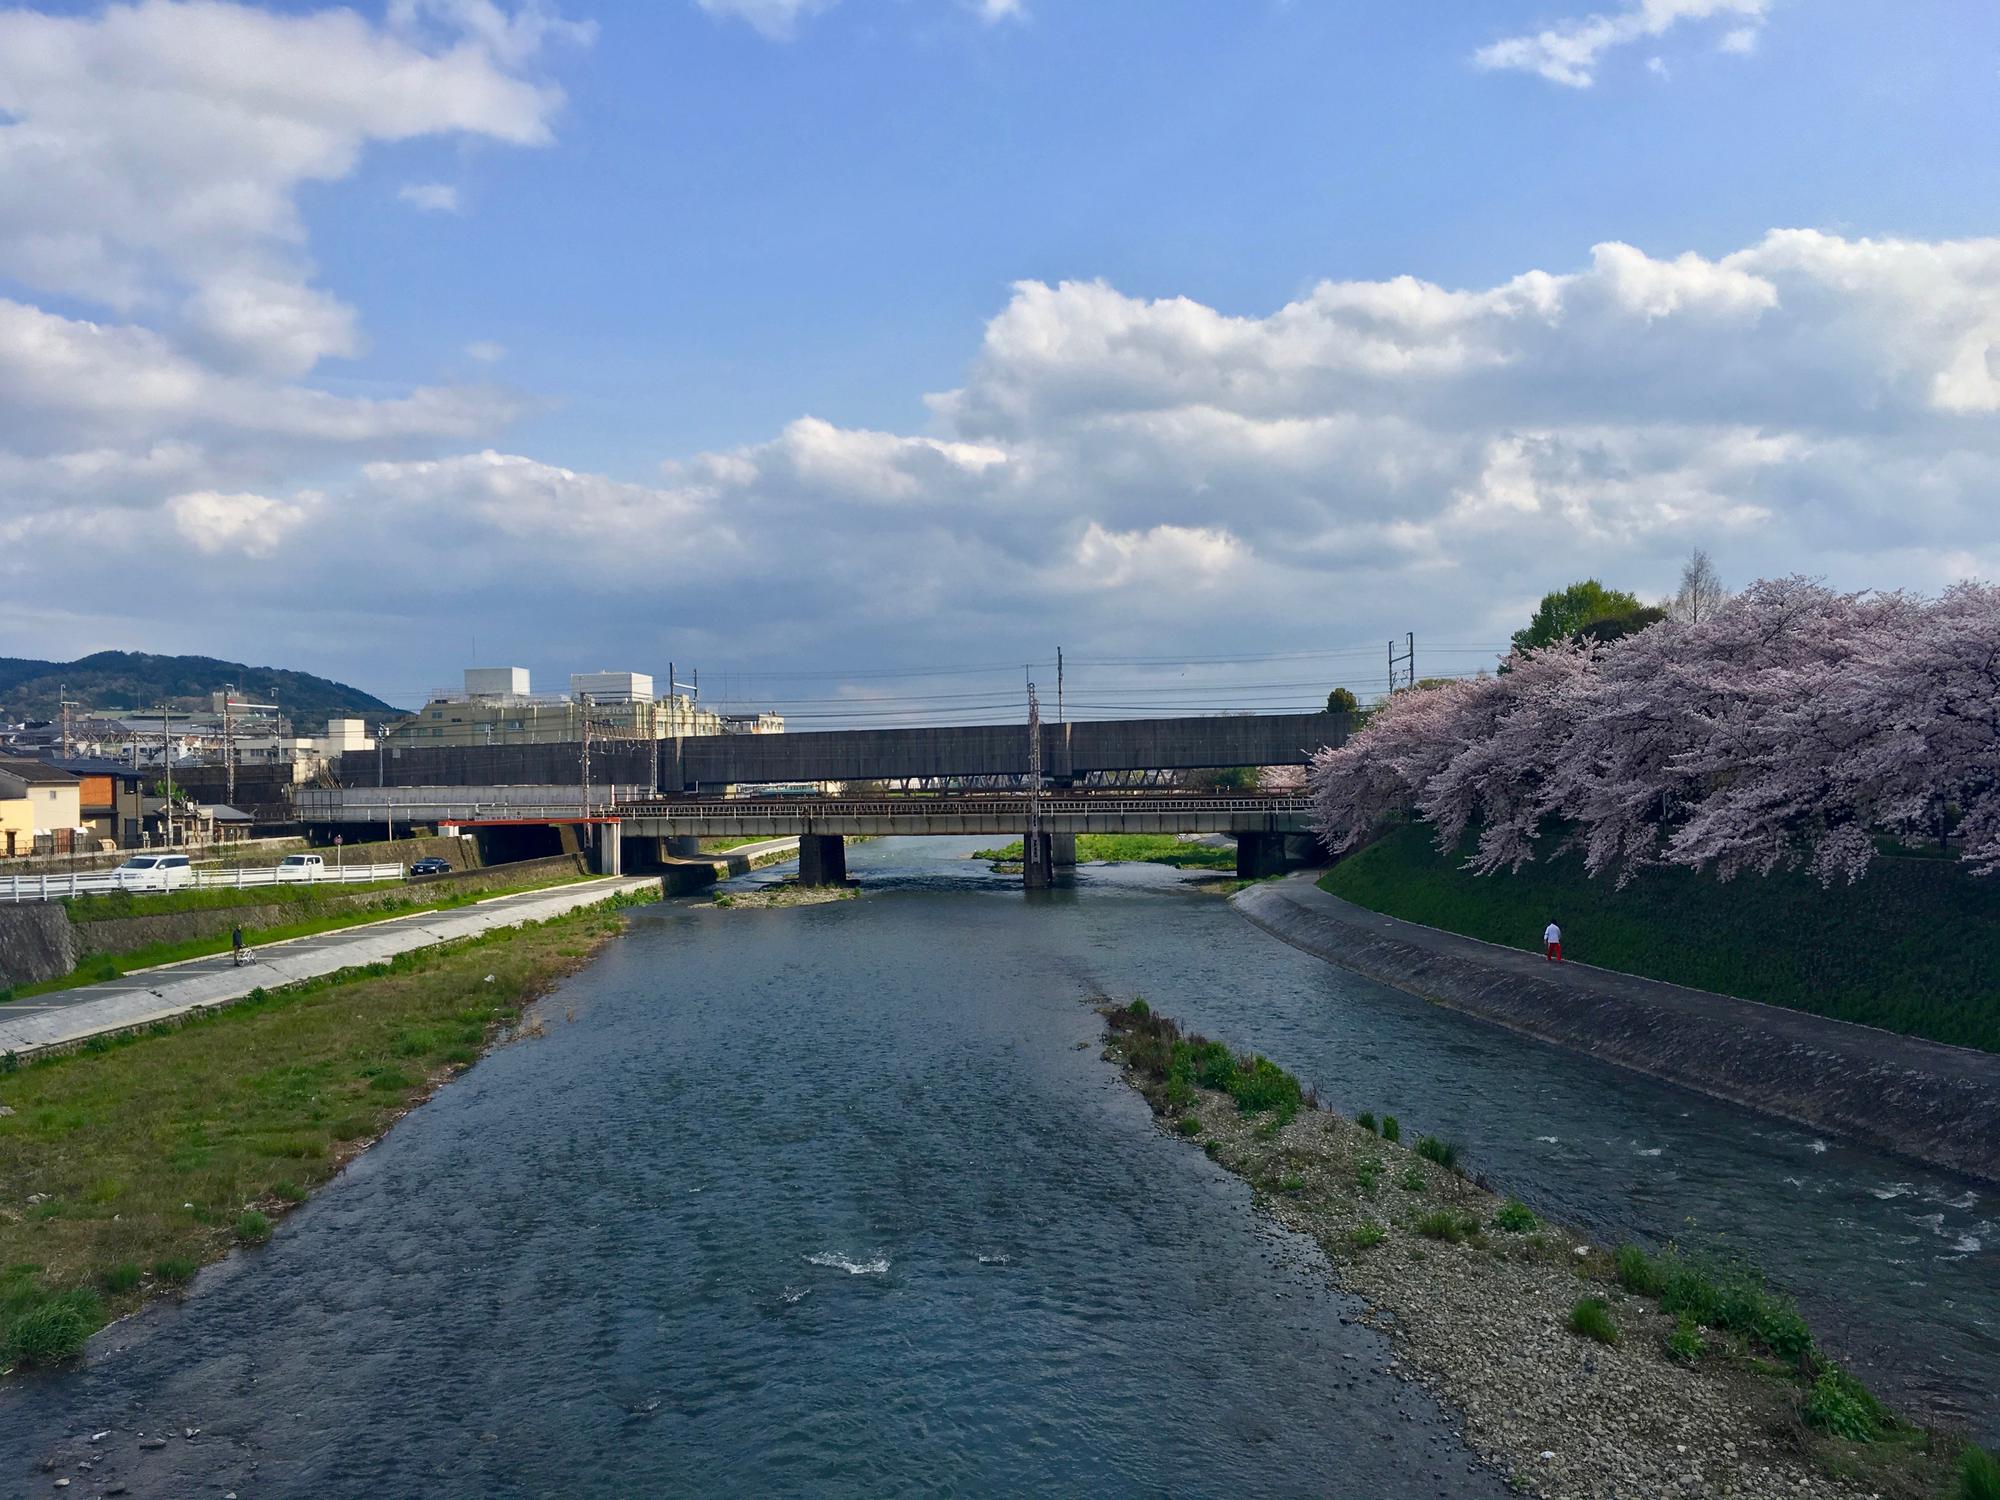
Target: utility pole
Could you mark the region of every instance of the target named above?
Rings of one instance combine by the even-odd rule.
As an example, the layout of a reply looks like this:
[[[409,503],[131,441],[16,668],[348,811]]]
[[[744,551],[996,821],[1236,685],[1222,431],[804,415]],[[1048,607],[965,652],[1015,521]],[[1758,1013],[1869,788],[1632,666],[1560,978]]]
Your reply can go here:
[[[223,754],[226,788],[225,802],[233,806],[235,801],[235,763],[233,737],[232,703],[234,690],[234,684],[225,684],[223,699]]]
[[[581,722],[581,737],[580,770],[583,814],[586,820],[590,817],[591,795],[591,767],[590,763],[591,741],[590,700],[588,693],[578,693]]]
[[[1043,862],[1041,795],[1041,723],[1039,703],[1031,676],[1027,682],[1029,743],[1028,750],[1029,785],[1028,826],[1024,850],[1023,874],[1024,885],[1033,889],[1048,884],[1049,869]]]
[[[165,768],[165,830],[166,846],[171,849],[174,845],[174,799],[172,773],[171,724],[171,710],[163,705],[159,710],[163,728],[163,764]]]
[[[1066,722],[1064,707],[1064,664],[1062,647],[1058,647],[1057,652],[1058,684],[1058,723]]]
[[[1414,657],[1414,634],[1406,632],[1406,648],[1400,655],[1397,649],[1398,643],[1391,639],[1388,643],[1389,690],[1392,695],[1398,689],[1399,663],[1403,668],[1404,686],[1411,687],[1415,686]]]
[[[61,749],[63,758],[68,760],[74,753],[75,740],[73,711],[78,705],[67,698],[67,690],[66,683],[59,685],[59,716]]]

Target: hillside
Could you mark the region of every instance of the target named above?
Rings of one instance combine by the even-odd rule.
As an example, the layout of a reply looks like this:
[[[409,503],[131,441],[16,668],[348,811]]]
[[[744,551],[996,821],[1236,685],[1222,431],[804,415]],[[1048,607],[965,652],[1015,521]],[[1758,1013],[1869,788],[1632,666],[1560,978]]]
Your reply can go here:
[[[181,707],[208,709],[209,694],[233,683],[240,697],[273,704],[297,723],[308,725],[327,717],[345,715],[373,718],[400,712],[381,700],[348,685],[310,674],[195,656],[165,656],[107,650],[67,663],[0,657],[0,715],[41,719],[54,717],[62,691],[86,710],[144,709],[164,702]]]
[[[1741,876],[1727,883],[1690,870],[1648,870],[1620,892],[1611,878],[1588,879],[1575,855],[1525,866],[1518,874],[1471,875],[1433,849],[1427,826],[1406,826],[1339,862],[1320,884],[1331,893],[1371,910],[1511,947],[1539,952],[1542,929],[1552,919],[1562,926],[1566,956],[1590,964],[1950,1043],[2000,1052],[2000,877],[1974,878],[1946,859],[1879,857],[1859,884],[1824,889],[1802,872]]]

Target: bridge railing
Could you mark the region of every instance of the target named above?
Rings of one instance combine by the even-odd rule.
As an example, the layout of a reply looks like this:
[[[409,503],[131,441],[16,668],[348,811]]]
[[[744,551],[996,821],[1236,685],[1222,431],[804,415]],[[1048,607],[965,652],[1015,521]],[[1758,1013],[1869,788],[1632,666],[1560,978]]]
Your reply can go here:
[[[706,820],[778,816],[875,817],[919,816],[940,812],[982,816],[1027,816],[1028,796],[938,796],[873,799],[818,798],[650,799],[621,803],[612,812],[626,818]],[[1311,811],[1312,798],[1293,794],[1227,796],[1118,794],[1081,797],[1042,797],[1038,806],[1045,815],[1086,815],[1111,812],[1150,813],[1294,813]]]

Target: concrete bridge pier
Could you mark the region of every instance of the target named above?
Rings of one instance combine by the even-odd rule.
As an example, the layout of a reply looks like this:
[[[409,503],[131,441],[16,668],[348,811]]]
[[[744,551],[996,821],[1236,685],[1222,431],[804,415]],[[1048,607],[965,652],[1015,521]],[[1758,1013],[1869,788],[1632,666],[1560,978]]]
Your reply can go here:
[[[1077,835],[1073,833],[1055,833],[1048,836],[1051,841],[1052,855],[1051,863],[1055,870],[1073,870],[1077,863]]]
[[[847,879],[845,861],[844,837],[840,835],[822,835],[806,834],[799,837],[799,884],[806,887],[828,887],[844,885]]]
[[[1236,834],[1236,872],[1239,879],[1260,879],[1283,873],[1286,867],[1285,849],[1286,835],[1279,833],[1246,833]]]
[[[691,858],[698,857],[700,853],[700,839],[695,836],[669,836],[662,841],[665,855],[674,858]]]
[[[596,855],[596,868],[599,875],[614,876],[622,875],[622,826],[613,821],[597,824]]]
[[[1037,836],[1024,836],[1023,869],[1024,887],[1029,890],[1048,889],[1054,883],[1055,863],[1055,835],[1044,833]],[[1072,865],[1074,859],[1072,838]]]

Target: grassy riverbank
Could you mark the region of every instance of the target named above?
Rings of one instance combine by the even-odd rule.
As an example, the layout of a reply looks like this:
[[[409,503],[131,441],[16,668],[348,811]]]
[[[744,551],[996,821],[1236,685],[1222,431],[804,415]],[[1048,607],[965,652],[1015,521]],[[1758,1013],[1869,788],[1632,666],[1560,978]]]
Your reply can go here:
[[[1431,847],[1427,827],[1412,824],[1343,860],[1320,882],[1327,891],[1372,910],[1518,949],[1538,952],[1541,930],[1552,918],[1562,925],[1567,956],[1607,968],[1989,1051],[2000,1051],[2000,878],[1975,879],[1946,859],[1879,858],[1861,883],[1825,889],[1802,872],[1742,876],[1727,883],[1688,870],[1647,871],[1621,891],[1609,877],[1589,879],[1576,856],[1537,862],[1512,875],[1473,876]]]
[[[1083,835],[1077,837],[1077,858],[1079,862],[1150,862],[1182,867],[1232,871],[1237,867],[1234,848],[1182,841],[1170,835]],[[1019,864],[1025,855],[1024,841],[1016,840],[1000,848],[975,851],[971,858],[1000,863]]]
[[[1276,1064],[1188,1034],[1138,1002],[1107,1011],[1109,1055],[1172,1131],[1251,1184],[1276,1219],[1320,1243],[1340,1284],[1364,1298],[1416,1377],[1464,1415],[1466,1439],[1524,1493],[1561,1498],[1608,1494],[1842,1500],[1989,1500],[1976,1478],[1987,1456],[1898,1419],[1823,1355],[1794,1306],[1746,1268],[1689,1254],[1650,1255],[1634,1246],[1608,1251],[1467,1179],[1453,1144],[1418,1134],[1415,1122],[1335,1117]]]
[[[214,1013],[0,1072],[0,1313],[0,1368],[72,1358],[91,1331],[149,1299],[184,1288],[201,1265],[268,1236],[274,1221],[320,1186],[402,1114],[472,1062],[502,1026],[619,929],[627,899],[247,999]]]
[[[343,893],[340,887],[324,887],[282,904],[296,907],[300,914],[296,920],[245,929],[246,941],[251,947],[334,931],[415,913],[453,910],[493,898],[572,884],[591,877],[578,875],[508,886],[460,891],[396,883],[391,887],[364,885],[353,889],[363,892],[392,889],[397,893],[352,909],[326,910],[326,899]],[[229,951],[233,941],[228,933],[220,933],[173,942],[149,944],[117,954],[98,954],[84,960],[69,975],[0,992],[0,1002],[106,981],[127,973]],[[169,893],[161,898],[170,900],[179,895],[223,894],[219,893]]]

